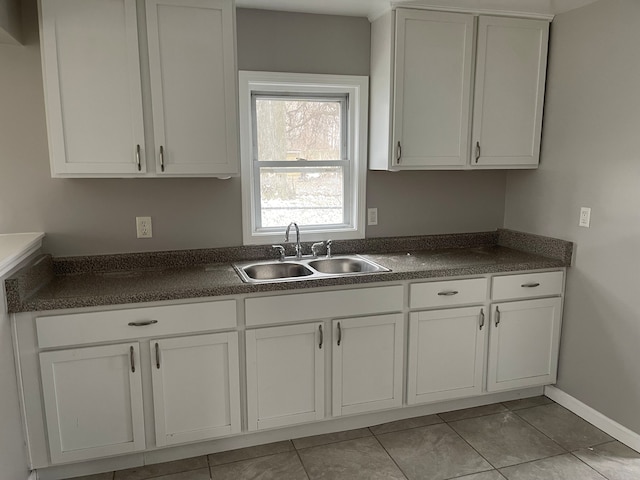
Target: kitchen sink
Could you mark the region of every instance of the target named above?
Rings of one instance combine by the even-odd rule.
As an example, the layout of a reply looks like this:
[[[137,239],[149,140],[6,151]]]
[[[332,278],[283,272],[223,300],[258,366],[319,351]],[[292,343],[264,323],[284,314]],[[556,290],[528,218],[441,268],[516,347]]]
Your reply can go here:
[[[313,271],[301,264],[288,262],[269,262],[271,263],[255,264],[247,266],[242,269],[245,274],[252,280],[269,280],[294,277],[299,277],[312,275]]]
[[[320,259],[311,257],[299,259],[287,258],[283,261],[266,260],[266,261],[234,263],[233,267],[244,282],[249,283],[270,283],[303,280],[308,280],[385,272],[390,270],[358,255],[347,255]]]
[[[365,273],[373,273],[381,271],[389,271],[378,265],[363,258],[353,257],[335,257],[331,258],[321,259],[310,261],[309,266],[321,273],[330,274],[342,274]]]

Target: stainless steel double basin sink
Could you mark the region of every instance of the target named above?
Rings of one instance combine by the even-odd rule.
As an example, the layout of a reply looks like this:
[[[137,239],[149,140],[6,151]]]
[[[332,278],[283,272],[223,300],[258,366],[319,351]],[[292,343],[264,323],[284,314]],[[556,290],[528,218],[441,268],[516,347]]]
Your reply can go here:
[[[274,260],[234,263],[233,267],[244,282],[249,283],[268,283],[329,278],[385,272],[391,270],[379,265],[372,261],[358,255],[342,255],[328,258],[307,258],[297,259],[288,257],[281,261]]]

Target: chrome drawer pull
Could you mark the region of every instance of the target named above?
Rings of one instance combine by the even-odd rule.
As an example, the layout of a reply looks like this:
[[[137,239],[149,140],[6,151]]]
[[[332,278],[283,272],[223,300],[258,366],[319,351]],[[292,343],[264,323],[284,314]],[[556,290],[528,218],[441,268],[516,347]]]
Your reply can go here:
[[[128,326],[138,327],[152,325],[158,323],[158,321],[156,320],[143,320],[141,321],[136,321],[130,322],[129,321]]]
[[[499,327],[498,326],[500,322],[500,319],[501,313],[498,306],[496,306],[495,324],[495,327]]]
[[[460,292],[456,291],[446,291],[442,292],[439,292],[438,295],[441,296],[453,296],[458,294]]]
[[[526,288],[534,288],[540,286],[540,283],[535,282],[533,283],[522,284],[521,287]]]
[[[480,311],[480,317],[479,330],[481,331],[485,324],[485,316],[482,308]]]

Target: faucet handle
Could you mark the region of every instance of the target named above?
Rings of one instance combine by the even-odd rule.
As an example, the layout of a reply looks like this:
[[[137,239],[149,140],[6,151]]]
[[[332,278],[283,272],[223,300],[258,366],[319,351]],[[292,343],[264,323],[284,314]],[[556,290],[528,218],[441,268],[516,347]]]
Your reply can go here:
[[[312,244],[311,249],[311,251],[314,259],[318,257],[318,249],[324,246],[325,242],[323,241],[319,242],[317,242]]]
[[[281,245],[272,245],[273,248],[277,250],[278,254],[278,258],[281,262],[285,260],[285,248]]]
[[[332,254],[332,250],[333,240],[327,240],[326,243],[326,254],[327,258],[331,258]]]

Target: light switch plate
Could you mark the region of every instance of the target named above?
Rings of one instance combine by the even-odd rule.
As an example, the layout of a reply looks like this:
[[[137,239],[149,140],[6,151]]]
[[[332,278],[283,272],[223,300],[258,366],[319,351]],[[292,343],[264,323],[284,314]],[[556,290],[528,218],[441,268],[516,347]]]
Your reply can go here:
[[[579,226],[582,227],[589,228],[590,226],[590,221],[591,209],[588,207],[582,207],[580,211]]]

